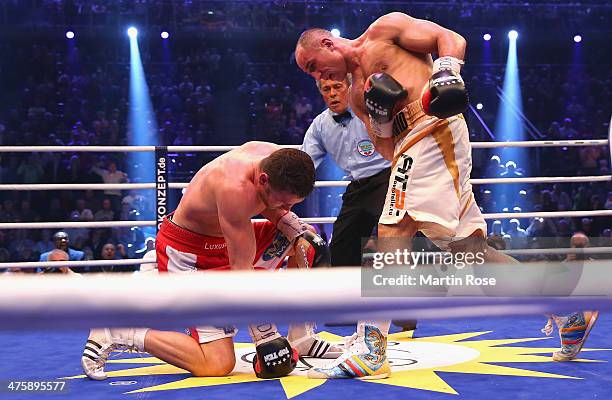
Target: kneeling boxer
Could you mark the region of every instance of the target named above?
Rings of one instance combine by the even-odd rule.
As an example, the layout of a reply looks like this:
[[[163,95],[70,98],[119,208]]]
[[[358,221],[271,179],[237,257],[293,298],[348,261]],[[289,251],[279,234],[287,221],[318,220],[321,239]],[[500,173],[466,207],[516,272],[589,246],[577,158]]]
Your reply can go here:
[[[226,270],[277,269],[292,251],[300,252],[290,263],[308,267],[327,262],[329,256],[325,242],[308,228],[289,208],[302,201],[313,189],[315,177],[312,159],[304,152],[263,142],[249,142],[219,157],[201,168],[191,181],[175,212],[164,219],[156,239],[157,262],[160,273],[191,273],[204,270]],[[232,326],[220,327],[202,326],[189,329],[188,334],[143,328],[117,329],[95,329],[91,331],[82,358],[82,365],[86,375],[92,379],[101,380],[107,378],[104,368],[107,358],[114,349],[129,348],[147,352],[175,366],[189,371],[196,376],[223,376],[229,374],[235,366],[233,339],[237,330]],[[293,345],[279,334],[275,324],[250,324],[249,331],[256,346],[256,354],[253,364],[256,375],[261,378],[274,378],[287,375],[295,368],[298,355],[331,358],[341,355],[341,349],[320,339],[314,333],[312,324],[298,324],[290,326],[289,335]],[[252,223],[251,218],[259,213],[269,221]],[[265,362],[274,358],[274,364]]]

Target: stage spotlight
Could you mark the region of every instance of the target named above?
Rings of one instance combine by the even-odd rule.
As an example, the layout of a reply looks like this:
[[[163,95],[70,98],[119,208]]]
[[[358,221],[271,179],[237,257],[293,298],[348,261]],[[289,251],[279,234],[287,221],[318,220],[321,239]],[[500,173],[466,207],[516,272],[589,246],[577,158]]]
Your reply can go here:
[[[512,30],[508,32],[508,38],[512,40],[516,40],[518,37],[518,32],[516,30]]]
[[[130,27],[127,29],[127,33],[130,38],[136,38],[136,37],[138,33],[137,29],[134,27]]]
[[[483,39],[486,41],[492,40],[491,39],[491,35],[487,33],[483,35]]]
[[[483,108],[483,104],[481,103],[477,103],[476,105],[476,109],[478,110],[482,110]]]
[[[72,39],[76,36],[75,35],[73,31],[67,31],[65,34],[66,38],[68,39]]]
[[[169,33],[166,31],[161,32],[161,35],[160,35],[162,39],[168,39],[169,37]]]
[[[573,39],[575,41],[573,42],[580,43],[582,41],[582,37],[579,35],[575,35]]]
[[[338,29],[334,28],[330,31],[332,35],[332,36],[336,37],[340,37],[340,31]]]

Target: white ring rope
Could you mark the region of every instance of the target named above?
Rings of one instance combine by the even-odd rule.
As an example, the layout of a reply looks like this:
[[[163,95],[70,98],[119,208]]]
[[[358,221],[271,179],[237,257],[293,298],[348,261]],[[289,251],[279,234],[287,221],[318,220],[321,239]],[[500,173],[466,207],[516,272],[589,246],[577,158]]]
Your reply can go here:
[[[5,268],[16,268],[31,269],[53,267],[53,268],[64,267],[74,267],[97,266],[127,266],[143,264],[156,263],[156,259],[151,259],[149,258],[145,259],[139,258],[141,259],[130,259],[108,260],[93,260],[71,261],[59,261],[9,262],[4,262],[0,263],[0,269]]]
[[[127,228],[136,227],[155,226],[157,221],[149,220],[151,221],[101,221],[83,222],[79,221],[71,222],[38,222],[16,223],[0,223],[0,229],[53,229],[76,228],[118,228],[125,227]]]
[[[589,285],[577,286],[570,297],[486,297],[481,287],[468,288],[473,295],[463,296],[452,288],[444,293],[449,297],[363,297],[361,268],[338,268],[317,270],[286,270],[281,273],[267,272],[225,272],[160,275],[156,274],[87,276],[39,275],[9,275],[0,279],[0,329],[88,328],[92,326],[150,326],[167,328],[205,324],[210,325],[243,324],[259,321],[279,322],[372,319],[442,319],[446,318],[538,314],[577,309],[597,309],[606,310],[612,308],[612,288],[607,280],[591,281]],[[543,270],[565,266],[559,262],[500,266],[514,271],[539,268]],[[590,274],[605,274],[610,262],[596,263],[588,263]],[[540,284],[512,274],[513,283]]]
[[[15,223],[0,223],[0,229],[50,229],[73,228],[103,228],[126,227],[155,226],[157,221],[150,220],[148,221],[103,221],[83,222],[79,221],[71,222],[37,222]],[[586,211],[568,211],[546,212],[497,213],[482,214],[485,219],[535,218],[533,217],[551,218],[574,217],[597,217],[612,216],[612,210],[588,210]],[[336,217],[306,217],[300,219],[307,223],[314,224],[322,223],[325,224],[331,224],[336,221]],[[267,221],[263,219],[255,219],[252,221]]]
[[[33,269],[51,267],[75,267],[98,266],[127,266],[156,263],[156,258],[149,258],[145,259],[140,258],[136,259],[100,260],[64,261],[60,262],[56,261],[12,262],[0,262],[0,269],[9,268]],[[511,255],[526,256],[535,256],[544,254],[549,255],[565,255],[569,254],[586,255],[612,254],[612,247],[592,247],[588,248],[554,248],[532,249],[519,249],[499,250],[500,252]],[[374,253],[363,253],[364,259],[372,259]],[[418,252],[426,254],[440,254],[440,252],[431,253],[427,252]]]
[[[143,189],[155,189],[158,185],[154,183],[128,183],[112,184],[93,183],[89,184],[0,184],[0,191],[26,191],[35,190],[40,191],[63,190],[120,190]],[[475,185],[494,184],[502,184],[521,183],[525,184],[534,183],[567,183],[590,182],[603,182],[612,181],[612,175],[601,175],[597,176],[559,177],[533,177],[511,178],[487,178],[481,179],[477,178],[471,179],[471,183]],[[351,182],[349,181],[315,181],[315,187],[347,187]],[[189,183],[169,183],[169,189],[182,189],[187,187]]]
[[[0,153],[19,152],[152,152],[156,150],[156,146],[4,146],[0,148]],[[554,140],[532,141],[485,142],[471,142],[471,148],[493,148],[516,147],[528,148],[537,147],[570,147],[593,146],[605,146],[609,144],[609,139],[594,139],[590,140]],[[166,146],[167,152],[225,152],[238,148],[239,146]],[[294,148],[299,149],[300,145],[283,145],[284,148]]]

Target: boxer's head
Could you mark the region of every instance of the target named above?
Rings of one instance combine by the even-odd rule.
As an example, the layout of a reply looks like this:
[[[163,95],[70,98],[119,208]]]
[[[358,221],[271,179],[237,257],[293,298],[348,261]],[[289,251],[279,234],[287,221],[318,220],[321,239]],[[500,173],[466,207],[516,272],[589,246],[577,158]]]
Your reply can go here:
[[[308,154],[302,151],[295,149],[282,149],[274,152],[260,162],[258,176],[256,176],[255,182],[259,197],[266,206],[271,209],[289,209],[294,205],[302,201],[314,189],[315,175],[315,171],[313,161]]]
[[[321,79],[343,81],[347,74],[347,64],[339,46],[339,39],[332,36],[331,32],[327,30],[318,28],[314,28],[304,31],[301,35],[296,45],[295,54],[296,61],[299,67],[305,72],[313,77],[317,80]]]
[[[348,109],[349,101],[349,85],[348,74],[343,81],[338,81],[321,79],[317,81],[317,86],[326,104],[331,111],[335,113],[340,113],[344,112]]]

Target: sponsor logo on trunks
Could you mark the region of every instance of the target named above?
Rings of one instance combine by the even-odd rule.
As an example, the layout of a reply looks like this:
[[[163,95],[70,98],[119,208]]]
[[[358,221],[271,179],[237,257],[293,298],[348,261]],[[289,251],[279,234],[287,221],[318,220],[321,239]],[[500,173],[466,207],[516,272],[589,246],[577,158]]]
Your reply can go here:
[[[413,164],[413,158],[406,155],[402,154],[398,163],[393,179],[390,202],[389,208],[387,212],[389,216],[394,215],[399,216],[400,212],[399,210],[403,210],[405,205],[405,200],[408,180],[409,178],[409,174]]]
[[[272,242],[264,251],[261,258],[265,261],[268,261],[274,258],[279,258],[286,250],[290,246],[290,242],[281,232],[277,232]]]
[[[207,250],[219,250],[224,249],[227,247],[227,243],[219,243],[213,244],[205,243],[204,245],[204,249]]]
[[[213,326],[218,329],[223,330],[224,334],[229,335],[229,334],[233,334],[236,330],[237,329],[233,326],[231,325],[228,325],[224,326]]]
[[[372,142],[370,140],[366,139],[367,140],[362,140],[358,142],[357,147],[359,154],[365,157],[369,157],[373,155],[374,153],[374,146]]]

